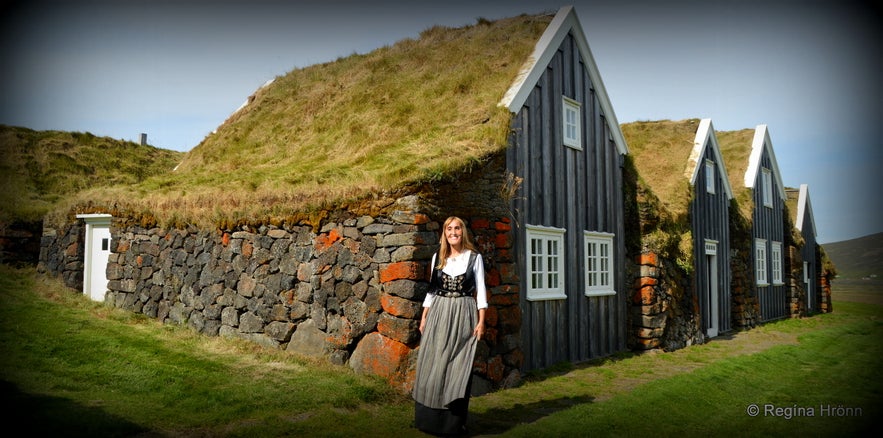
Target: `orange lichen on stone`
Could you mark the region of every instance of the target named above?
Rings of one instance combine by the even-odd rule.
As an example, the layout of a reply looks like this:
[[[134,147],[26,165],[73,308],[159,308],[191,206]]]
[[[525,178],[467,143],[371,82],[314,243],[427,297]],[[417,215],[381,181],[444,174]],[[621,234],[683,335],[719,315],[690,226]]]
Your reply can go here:
[[[380,279],[381,283],[385,283],[396,280],[403,279],[417,280],[422,278],[423,271],[420,262],[406,261],[387,264],[387,265],[380,267]]]
[[[344,237],[335,229],[333,229],[326,234],[321,234],[316,237],[315,249],[318,251],[322,251],[328,248],[337,241],[342,239]]]

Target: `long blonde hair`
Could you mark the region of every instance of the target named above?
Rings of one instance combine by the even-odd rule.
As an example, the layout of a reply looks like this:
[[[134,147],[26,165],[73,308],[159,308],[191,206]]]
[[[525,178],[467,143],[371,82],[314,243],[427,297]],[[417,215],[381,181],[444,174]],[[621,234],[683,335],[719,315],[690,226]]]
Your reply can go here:
[[[445,235],[445,230],[452,222],[457,221],[460,223],[462,230],[462,236],[461,241],[462,249],[474,252],[478,252],[469,234],[465,221],[455,216],[450,216],[445,221],[441,229],[440,243],[440,247],[438,255],[438,260],[436,260],[436,269],[443,269],[451,252],[451,248]]]

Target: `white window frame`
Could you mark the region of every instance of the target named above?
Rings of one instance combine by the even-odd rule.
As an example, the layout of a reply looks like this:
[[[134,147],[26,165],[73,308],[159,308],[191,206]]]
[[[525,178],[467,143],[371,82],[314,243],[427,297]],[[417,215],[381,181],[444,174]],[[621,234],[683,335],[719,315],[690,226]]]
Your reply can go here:
[[[756,284],[759,286],[769,286],[767,275],[767,254],[766,239],[755,239],[755,266]]]
[[[575,149],[582,150],[581,133],[581,103],[562,95],[562,137],[564,145]]]
[[[565,262],[564,243],[565,229],[531,225],[526,225],[526,263],[527,301],[566,299],[565,286]],[[550,254],[550,244],[556,245],[557,254]],[[534,240],[539,243],[539,252],[535,253]],[[554,265],[550,269],[550,264]],[[554,285],[549,284],[554,281]]]
[[[615,235],[610,233],[584,231],[585,273],[585,296],[610,296],[616,294],[614,280],[614,239]]]
[[[770,169],[762,168],[762,187],[763,205],[766,207],[773,207],[772,196],[772,177]]]
[[[775,285],[784,285],[783,276],[783,270],[784,262],[783,264],[782,242],[771,241],[771,246],[770,257],[772,284]]]
[[[706,187],[707,193],[711,194],[715,194],[715,163],[710,160],[706,160],[705,165],[705,169]]]
[[[809,262],[805,261],[803,261],[803,280],[805,284],[809,284]]]

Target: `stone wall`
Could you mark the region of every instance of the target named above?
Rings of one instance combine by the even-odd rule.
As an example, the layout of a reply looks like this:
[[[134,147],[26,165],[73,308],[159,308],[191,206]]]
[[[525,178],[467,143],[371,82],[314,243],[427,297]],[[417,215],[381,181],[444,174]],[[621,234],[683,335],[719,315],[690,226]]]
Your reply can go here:
[[[428,262],[438,247],[439,222],[421,213],[399,211],[387,217],[360,216],[326,224],[315,233],[310,226],[242,228],[228,231],[188,229],[141,228],[113,220],[111,252],[107,272],[109,282],[106,300],[111,305],[155,318],[166,323],[187,325],[208,336],[236,336],[266,346],[308,355],[328,357],[332,363],[350,366],[358,372],[380,375],[405,392],[411,388],[419,338],[418,324],[427,287]],[[470,228],[492,263],[487,268],[487,283],[491,293],[486,339],[481,341],[475,363],[475,390],[484,392],[517,382],[522,361],[518,331],[520,324],[516,275],[510,258],[511,225],[505,217],[495,220],[472,218]],[[43,272],[62,276],[69,287],[82,289],[82,225],[78,221],[62,230],[45,232],[40,265]]]
[[[756,327],[760,322],[760,310],[754,278],[754,272],[752,268],[750,243],[740,248],[732,247],[730,263],[731,273],[732,314],[733,326],[734,330],[744,330]]]
[[[822,313],[829,313],[833,312],[833,307],[831,297],[831,280],[832,276],[823,275],[820,281],[821,287],[820,302],[819,311]]]
[[[41,239],[37,271],[59,277],[66,286],[79,291],[83,290],[84,260],[85,223],[81,221],[76,221],[61,229],[44,228]]]
[[[786,289],[787,309],[789,317],[796,318],[807,316],[807,297],[805,285],[803,279],[803,259],[801,255],[801,248],[793,245],[788,245],[784,252],[784,270]]]
[[[705,342],[698,317],[700,313],[697,297],[691,293],[686,280],[677,275],[675,270],[667,269],[665,262],[658,257],[656,253],[645,251],[634,259],[635,266],[634,285],[631,306],[630,323],[632,334],[630,338],[630,348],[637,350],[661,349],[670,351]]]

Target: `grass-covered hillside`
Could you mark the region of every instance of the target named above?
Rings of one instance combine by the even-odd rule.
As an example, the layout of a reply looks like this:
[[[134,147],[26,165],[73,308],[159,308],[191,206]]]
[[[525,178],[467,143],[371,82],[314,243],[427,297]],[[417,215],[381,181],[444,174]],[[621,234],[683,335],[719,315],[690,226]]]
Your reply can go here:
[[[98,186],[118,186],[138,183],[153,175],[170,172],[181,160],[183,153],[85,133],[57,131],[36,131],[25,128],[0,125],[0,187],[0,222],[38,221],[48,212],[81,190]]]
[[[469,166],[506,146],[511,113],[497,105],[529,58],[537,42],[553,16],[549,15],[522,16],[494,21],[479,19],[475,24],[461,28],[433,27],[424,31],[415,39],[407,39],[365,54],[355,54],[330,62],[293,70],[256,91],[240,109],[188,153],[176,172],[152,178],[134,187],[95,191],[80,200],[116,205],[123,212],[149,212],[164,224],[194,223],[210,227],[243,222],[285,221],[324,207],[358,203],[409,184],[431,181]]]
[[[836,263],[838,275],[837,279],[866,279],[875,279],[879,282],[883,282],[883,232],[849,240],[824,244],[823,246],[829,257]]]

